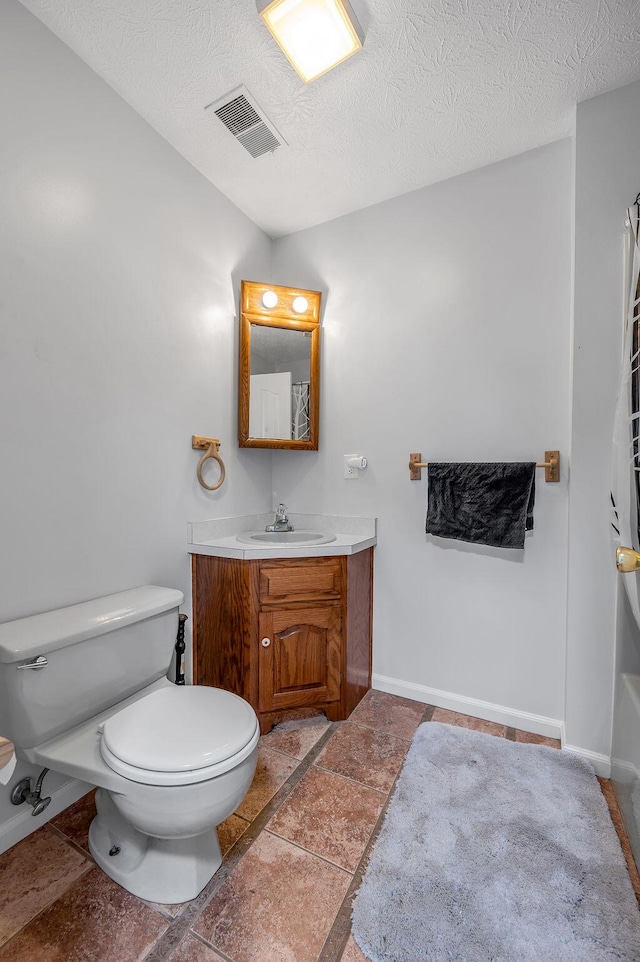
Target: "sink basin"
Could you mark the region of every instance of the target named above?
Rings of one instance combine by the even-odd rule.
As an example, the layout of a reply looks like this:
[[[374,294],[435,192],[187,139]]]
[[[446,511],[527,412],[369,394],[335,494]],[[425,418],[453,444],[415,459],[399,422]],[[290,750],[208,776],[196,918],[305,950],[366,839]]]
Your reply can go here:
[[[236,535],[236,540],[245,543],[257,545],[267,545],[282,546],[286,545],[299,546],[310,546],[330,543],[336,540],[336,535],[326,534],[308,530],[296,530],[292,531],[247,531]]]

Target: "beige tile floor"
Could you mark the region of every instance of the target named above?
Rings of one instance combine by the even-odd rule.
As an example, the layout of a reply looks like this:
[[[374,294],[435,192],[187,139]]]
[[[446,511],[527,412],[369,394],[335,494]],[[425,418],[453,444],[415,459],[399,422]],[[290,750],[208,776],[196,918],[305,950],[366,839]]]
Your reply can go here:
[[[254,785],[237,811],[218,829],[225,862],[202,893],[191,902],[176,906],[147,904],[119,888],[93,864],[87,848],[88,827],[94,812],[93,792],[0,857],[0,962],[175,962],[365,962],[350,933],[351,902],[413,734],[422,721],[437,721],[470,728],[513,740],[559,746],[559,742],[372,690],[346,722],[331,724],[323,717],[309,718],[280,726],[262,738]],[[609,782],[601,780],[639,899],[640,883]]]

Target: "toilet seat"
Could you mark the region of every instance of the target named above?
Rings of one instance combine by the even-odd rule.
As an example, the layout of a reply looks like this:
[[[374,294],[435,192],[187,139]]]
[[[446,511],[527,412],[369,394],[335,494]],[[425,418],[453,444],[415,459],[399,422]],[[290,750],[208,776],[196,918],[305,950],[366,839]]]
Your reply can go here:
[[[201,686],[176,686],[171,685],[149,693],[108,718],[101,727],[100,752],[103,759],[112,770],[130,780],[144,784],[178,786],[209,780],[237,766],[252,753],[259,739],[259,728],[257,718],[251,706],[241,698],[225,690]]]

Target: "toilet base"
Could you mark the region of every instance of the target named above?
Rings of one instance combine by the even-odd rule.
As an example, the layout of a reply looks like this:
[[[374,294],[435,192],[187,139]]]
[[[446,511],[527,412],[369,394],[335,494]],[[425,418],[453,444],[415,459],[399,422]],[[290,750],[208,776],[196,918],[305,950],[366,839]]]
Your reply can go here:
[[[181,903],[195,898],[222,864],[222,857],[215,826],[211,831],[187,838],[167,839],[149,836],[139,831],[123,819],[105,790],[100,788],[96,794],[97,814],[91,824],[89,834],[89,849],[96,862],[107,875],[129,892],[144,900],[166,904]]]

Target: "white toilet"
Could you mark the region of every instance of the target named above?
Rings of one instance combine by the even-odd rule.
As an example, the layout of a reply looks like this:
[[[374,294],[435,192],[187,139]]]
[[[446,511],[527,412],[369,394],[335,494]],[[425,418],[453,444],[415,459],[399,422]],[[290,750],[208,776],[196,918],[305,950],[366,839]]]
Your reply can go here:
[[[166,678],[176,637],[182,592],[155,586],[146,586],[0,625],[0,732],[14,743],[18,757],[98,786],[97,814],[90,827],[89,847],[97,863],[119,884],[140,898],[170,904],[195,898],[222,863],[216,827],[237,808],[249,788],[255,771],[259,736],[258,718],[249,704],[229,691],[199,686],[175,686]]]

